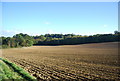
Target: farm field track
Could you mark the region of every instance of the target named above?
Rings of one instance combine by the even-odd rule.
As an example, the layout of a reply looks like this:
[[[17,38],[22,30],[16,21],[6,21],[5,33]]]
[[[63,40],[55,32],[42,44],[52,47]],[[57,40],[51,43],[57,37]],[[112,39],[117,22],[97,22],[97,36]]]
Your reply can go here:
[[[36,46],[19,48],[5,49],[2,50],[2,55],[3,57],[8,59],[19,66],[23,68],[27,71],[32,75],[34,76],[39,80],[53,80],[51,81],[58,80],[64,81],[73,80],[77,80],[81,81],[86,80],[94,80],[98,81],[107,80],[119,81],[120,80],[119,76],[120,77],[119,73],[120,69],[118,61],[118,42],[109,42],[107,43],[99,43],[75,45],[69,45],[51,46]]]

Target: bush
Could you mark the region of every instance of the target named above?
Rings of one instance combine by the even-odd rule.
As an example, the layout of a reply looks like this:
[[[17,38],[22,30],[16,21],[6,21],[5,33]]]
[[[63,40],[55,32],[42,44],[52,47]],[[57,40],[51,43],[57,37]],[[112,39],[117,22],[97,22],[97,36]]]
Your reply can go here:
[[[11,48],[7,45],[2,45],[2,48]]]

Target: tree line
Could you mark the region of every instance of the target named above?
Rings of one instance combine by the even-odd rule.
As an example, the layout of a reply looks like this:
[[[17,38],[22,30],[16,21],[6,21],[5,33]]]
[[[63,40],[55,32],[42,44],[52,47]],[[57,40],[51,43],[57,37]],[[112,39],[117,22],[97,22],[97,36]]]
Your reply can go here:
[[[2,48],[10,48],[19,47],[23,47],[32,46],[34,44],[34,40],[33,37],[26,34],[20,33],[21,34],[17,34],[12,37],[1,37],[2,41]]]
[[[111,42],[120,41],[120,32],[116,31],[115,30],[114,34],[98,34],[94,35],[86,36],[71,34],[64,34],[66,35],[60,34],[48,34],[36,36],[30,36],[26,34],[20,33],[21,34],[17,34],[12,37],[0,37],[2,40],[2,48],[6,48],[21,47],[25,47],[35,45],[71,45],[78,44],[93,43],[107,42]]]

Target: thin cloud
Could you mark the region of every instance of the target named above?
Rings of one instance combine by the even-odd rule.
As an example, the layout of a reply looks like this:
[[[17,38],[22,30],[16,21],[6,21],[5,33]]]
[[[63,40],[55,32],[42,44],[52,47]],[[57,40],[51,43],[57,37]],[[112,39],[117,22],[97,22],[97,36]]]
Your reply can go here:
[[[51,24],[51,23],[47,21],[47,22],[44,23],[48,25],[49,24]]]
[[[47,25],[52,23],[48,21],[44,21],[44,24],[48,24]]]
[[[1,35],[1,36],[10,37],[14,36],[16,34],[22,33],[30,35],[32,35],[32,33],[30,32],[21,31],[13,30],[2,30]]]
[[[105,24],[104,26],[103,24],[103,27],[107,27],[109,26]]]
[[[9,30],[3,30],[2,32],[2,36],[10,37],[18,33],[21,33],[19,31]]]
[[[54,33],[53,30],[48,30],[48,32],[46,33],[53,34]]]
[[[51,29],[50,29],[46,32],[49,34],[60,34],[60,33],[55,31]],[[45,32],[45,34],[46,34],[46,33]]]

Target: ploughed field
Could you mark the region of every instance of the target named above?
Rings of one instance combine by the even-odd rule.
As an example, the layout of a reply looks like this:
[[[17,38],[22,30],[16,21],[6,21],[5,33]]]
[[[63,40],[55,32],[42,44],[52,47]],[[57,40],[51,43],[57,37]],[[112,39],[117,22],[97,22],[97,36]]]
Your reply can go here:
[[[27,71],[32,75],[34,76],[39,80],[67,80],[97,80],[95,81],[102,80],[116,80],[116,81],[120,79],[119,71],[120,69],[118,61],[118,42],[110,42],[108,43],[97,43],[89,44],[73,45],[69,45],[51,46],[36,46],[19,48],[5,49],[3,49],[3,53],[2,55],[3,57],[8,59],[14,63],[25,69]]]

